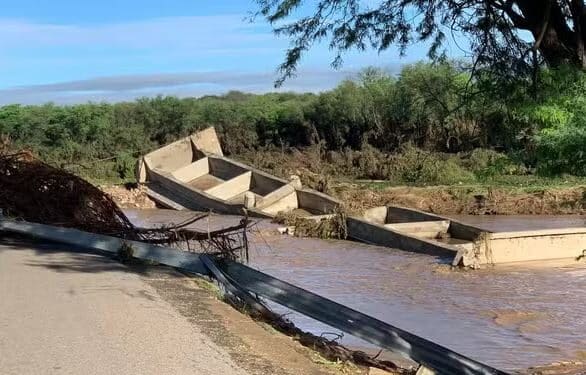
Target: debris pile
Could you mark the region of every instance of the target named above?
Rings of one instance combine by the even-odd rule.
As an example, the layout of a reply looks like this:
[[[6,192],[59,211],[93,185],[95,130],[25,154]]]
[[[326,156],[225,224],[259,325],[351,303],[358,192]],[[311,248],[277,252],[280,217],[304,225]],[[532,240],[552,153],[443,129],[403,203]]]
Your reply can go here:
[[[300,215],[294,212],[279,212],[272,222],[285,225],[285,233],[292,234],[298,237],[311,237],[323,239],[347,239],[346,217],[345,212],[339,211],[333,214],[320,217],[308,217]]]
[[[6,215],[33,222],[68,227],[101,234],[112,235],[126,234],[133,240],[133,226],[129,220],[110,198],[90,183],[72,174],[44,163],[36,158],[29,152],[0,155],[0,206]]]
[[[246,231],[248,227],[248,220],[244,219],[239,225],[212,232],[202,232],[187,228],[190,224],[208,215],[203,214],[176,226],[144,229],[135,227],[110,196],[80,177],[42,162],[29,152],[24,151],[15,153],[0,153],[0,208],[4,216],[44,224],[78,229],[89,232],[113,236],[130,240],[136,240],[159,244],[186,246],[188,250],[204,251],[214,255],[234,260],[247,255]]]
[[[119,207],[123,208],[153,209],[156,208],[156,203],[149,198],[146,192],[146,186],[134,184],[126,184],[124,185],[114,185],[100,186],[100,189],[109,195],[116,202]]]
[[[212,255],[221,258],[229,259],[234,261],[241,260],[248,262],[248,241],[247,232],[250,228],[250,222],[246,216],[238,224],[231,226],[211,231],[200,231],[190,228],[191,225],[199,221],[208,217],[210,213],[202,213],[181,223],[171,226],[166,226],[155,228],[135,228],[135,232],[139,234],[142,240],[149,243],[177,247],[183,250],[204,253]]]
[[[363,351],[350,349],[336,341],[344,335],[335,335],[339,337],[332,339],[326,338],[324,334],[318,336],[304,331],[295,326],[291,321],[275,313],[271,313],[271,315],[260,318],[260,320],[264,321],[280,332],[293,338],[302,345],[310,348],[320,353],[326,359],[334,362],[351,363],[362,366],[381,369],[391,374],[400,375],[412,375],[416,372],[412,369],[401,368],[391,361],[380,359],[376,356],[371,356]]]

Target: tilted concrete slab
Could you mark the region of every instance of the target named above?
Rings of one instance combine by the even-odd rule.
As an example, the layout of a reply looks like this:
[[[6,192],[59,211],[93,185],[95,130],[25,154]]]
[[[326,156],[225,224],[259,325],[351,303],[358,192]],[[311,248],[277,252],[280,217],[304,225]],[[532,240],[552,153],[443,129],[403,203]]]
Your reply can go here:
[[[382,224],[375,223],[358,217],[348,217],[347,222],[348,236],[353,239],[370,244],[384,246],[403,250],[445,257],[452,259],[459,258],[463,255],[463,250],[457,247],[447,244],[443,244],[432,240],[419,237],[387,228]]]
[[[414,235],[414,236],[418,237],[435,239],[448,234],[450,223],[448,220],[443,220],[439,221],[412,222],[400,223],[396,223],[384,224],[384,227],[400,232]]]
[[[175,170],[172,174],[175,178],[182,182],[187,182],[192,181],[202,176],[210,174],[209,163],[209,158],[205,157],[201,159]]]
[[[251,216],[272,217],[282,211],[287,212],[294,210],[312,215],[328,214],[337,210],[340,204],[337,200],[324,194],[302,187],[298,178],[294,178],[290,181],[281,179],[246,165],[224,157],[215,130],[210,128],[172,143],[148,154],[140,159],[137,168],[137,180],[153,187],[146,192],[152,191],[151,198],[168,207],[185,207],[190,209],[211,210],[219,213],[234,214],[242,214],[244,208]]]
[[[223,156],[223,152],[218,138],[214,127],[210,127],[194,134],[190,137],[193,144],[196,150],[202,151],[206,153],[221,156]]]
[[[249,171],[244,173],[207,190],[206,189],[206,193],[223,200],[229,200],[234,197],[242,194],[248,191],[250,191],[252,178],[252,172]]]
[[[145,160],[150,168],[163,170],[169,172],[173,172],[195,161],[193,151],[193,146],[189,138],[179,140],[168,145],[145,156]]]

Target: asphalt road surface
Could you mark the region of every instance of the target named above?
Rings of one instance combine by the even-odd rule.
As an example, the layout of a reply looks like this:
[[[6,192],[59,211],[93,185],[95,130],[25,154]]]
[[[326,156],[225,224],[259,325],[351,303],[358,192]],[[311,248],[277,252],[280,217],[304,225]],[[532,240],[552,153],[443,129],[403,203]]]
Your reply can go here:
[[[53,247],[37,249],[0,243],[0,374],[16,374],[245,374],[222,348],[215,344],[198,329],[198,322],[190,322],[166,302],[161,299],[153,288],[143,282],[137,274],[130,272],[121,264],[98,255],[55,251]]]

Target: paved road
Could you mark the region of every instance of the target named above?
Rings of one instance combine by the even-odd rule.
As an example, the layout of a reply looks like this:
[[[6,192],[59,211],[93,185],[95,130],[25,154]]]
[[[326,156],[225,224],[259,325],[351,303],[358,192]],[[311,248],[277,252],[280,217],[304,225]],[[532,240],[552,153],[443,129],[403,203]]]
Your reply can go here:
[[[0,374],[7,374],[244,374],[245,372],[232,362],[228,354],[200,332],[196,324],[191,323],[157,295],[154,289],[142,282],[139,276],[129,272],[120,264],[97,255],[51,251],[0,245]]]

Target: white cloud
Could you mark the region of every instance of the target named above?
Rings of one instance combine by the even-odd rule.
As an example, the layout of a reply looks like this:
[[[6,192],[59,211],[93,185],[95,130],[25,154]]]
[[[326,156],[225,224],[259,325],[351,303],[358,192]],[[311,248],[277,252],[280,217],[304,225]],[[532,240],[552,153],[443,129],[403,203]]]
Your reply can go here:
[[[224,93],[230,90],[238,90],[255,93],[262,93],[272,91],[318,92],[332,88],[344,79],[355,77],[357,72],[346,70],[337,71],[333,70],[302,70],[297,77],[287,81],[286,85],[278,90],[273,89],[273,83],[276,77],[274,73],[264,72],[232,72],[226,71],[182,73],[172,74],[156,74],[113,76],[48,84],[24,86],[0,90],[0,104],[37,104],[51,101],[58,103],[77,103],[89,101],[107,101],[111,102],[134,99],[138,97],[159,95],[175,95],[180,97],[195,96]]]
[[[53,24],[14,19],[0,19],[0,70],[3,75],[0,85],[0,104],[19,103],[41,103],[51,101],[62,103],[93,101],[119,101],[160,94],[184,96],[194,96],[222,93],[233,89],[257,93],[271,91],[276,76],[273,70],[283,59],[287,41],[274,36],[267,24],[246,22],[244,14],[161,18],[120,23],[100,24]],[[375,52],[350,54],[345,59],[345,71],[334,71],[329,67],[333,53],[323,46],[317,46],[304,59],[297,78],[288,80],[281,90],[304,91],[319,91],[333,87],[344,78],[367,65],[385,65],[398,63]]]

